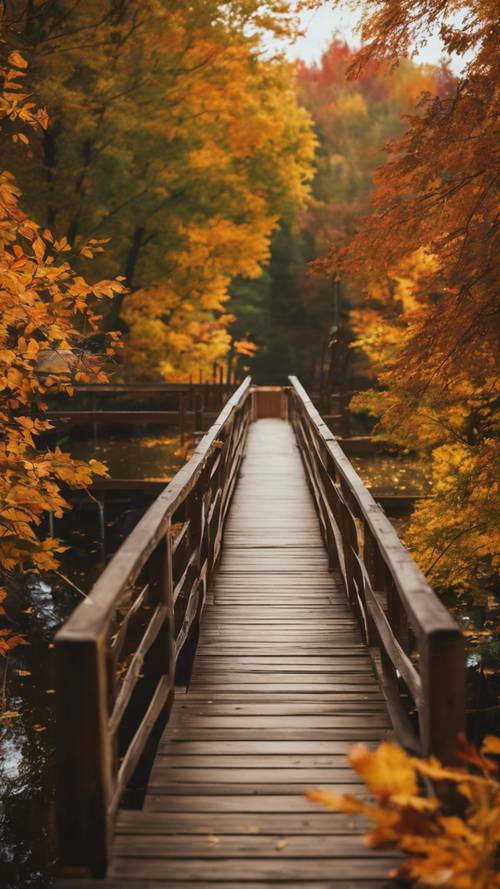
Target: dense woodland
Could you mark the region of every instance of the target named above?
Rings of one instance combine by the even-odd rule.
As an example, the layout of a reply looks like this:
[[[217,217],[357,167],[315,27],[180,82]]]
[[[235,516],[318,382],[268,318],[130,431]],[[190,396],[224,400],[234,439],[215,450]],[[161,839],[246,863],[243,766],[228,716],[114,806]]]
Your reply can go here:
[[[62,507],[56,481],[72,471],[61,456],[33,454],[33,435],[43,429],[43,398],[47,389],[102,377],[178,380],[210,376],[214,362],[251,367],[257,380],[281,383],[294,370],[309,384],[317,383],[320,364],[343,374],[361,349],[379,385],[354,403],[380,417],[379,433],[391,442],[418,450],[440,494],[439,508],[432,502],[416,511],[408,540],[433,583],[487,590],[497,553],[494,408],[496,403],[495,202],[492,124],[495,108],[495,33],[486,8],[470,12],[472,24],[462,31],[444,30],[445,47],[471,58],[463,77],[399,58],[415,26],[383,17],[366,26],[366,46],[358,54],[336,38],[317,67],[294,66],[261,50],[265,35],[291,36],[296,24],[285,3],[197,3],[111,4],[9,4],[4,22],[2,223],[4,260],[2,351],[4,419],[11,437],[3,477],[4,567],[38,558],[53,545],[36,539],[35,525],[49,505]],[[73,375],[41,378],[36,370],[54,349],[72,359]],[[25,493],[34,483],[27,455],[43,479],[38,506]],[[87,482],[92,469],[75,466],[75,483]],[[431,25],[438,9],[420,20]]]
[[[299,30],[297,11],[322,5],[314,0],[293,4],[275,0],[194,0],[189,4],[175,0],[14,0],[3,4],[0,61],[2,155],[0,177],[0,549],[5,626],[0,631],[0,654],[25,642],[9,618],[8,589],[21,572],[56,569],[63,545],[47,533],[47,514],[61,516],[68,507],[62,486],[83,487],[108,470],[99,460],[77,461],[66,451],[36,446],[48,426],[43,414],[53,393],[71,395],[77,382],[209,380],[216,363],[228,378],[248,370],[257,382],[283,384],[292,371],[312,390],[326,380],[330,389],[360,389],[350,407],[375,422],[374,434],[403,453],[413,452],[431,481],[434,497],[416,506],[404,539],[436,591],[493,602],[499,560],[498,429],[498,199],[496,171],[498,100],[498,8],[488,0],[456,3],[391,0],[366,1],[361,50],[335,36],[317,65],[291,64],[270,40],[292,40]],[[448,67],[417,64],[411,57],[432,31],[440,34],[446,52],[461,60],[460,74]]]

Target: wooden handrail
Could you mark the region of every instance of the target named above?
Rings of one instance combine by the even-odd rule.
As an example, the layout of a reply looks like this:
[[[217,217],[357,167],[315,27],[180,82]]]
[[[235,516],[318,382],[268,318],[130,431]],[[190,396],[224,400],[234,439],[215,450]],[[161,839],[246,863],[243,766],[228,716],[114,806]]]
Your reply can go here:
[[[465,725],[465,654],[463,634],[399,539],[392,525],[366,488],[296,377],[290,375],[289,412],[318,514],[323,537],[328,550],[330,567],[339,571],[347,594],[361,625],[365,640],[371,651],[396,731],[404,744],[424,754],[434,753],[445,761],[452,761],[457,750],[457,738]],[[416,731],[409,716],[412,707],[418,711],[418,727]]]
[[[192,456],[146,512],[95,583],[89,596],[81,603],[56,635],[58,708],[57,769],[57,817],[62,869],[99,876],[106,874],[116,809],[133,776],[138,773],[159,722],[168,711],[176,684],[183,684],[189,672],[208,582],[220,552],[224,521],[238,475],[251,413],[250,378],[246,379],[226,404],[213,426],[200,442]]]

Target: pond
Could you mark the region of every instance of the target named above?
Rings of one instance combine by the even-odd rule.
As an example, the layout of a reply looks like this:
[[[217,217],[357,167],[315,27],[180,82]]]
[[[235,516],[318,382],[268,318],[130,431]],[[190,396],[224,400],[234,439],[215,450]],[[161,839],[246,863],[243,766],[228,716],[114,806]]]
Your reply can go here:
[[[374,493],[383,494],[428,494],[431,490],[431,483],[420,462],[414,456],[378,454],[374,455],[354,455],[350,457],[351,462],[367,487]]]
[[[177,434],[156,432],[156,434],[148,433],[133,438],[117,434],[100,437],[95,441],[91,439],[76,441],[71,445],[71,452],[75,458],[86,460],[93,458],[106,463],[113,478],[142,478],[150,480],[156,479],[167,480],[171,478],[185,459],[186,451],[180,444]]]
[[[51,885],[56,852],[54,813],[55,747],[55,673],[53,639],[56,630],[81,600],[82,594],[78,590],[87,593],[104,566],[105,556],[97,530],[95,505],[90,502],[87,508],[80,506],[66,513],[63,520],[55,521],[54,531],[70,548],[63,556],[59,575],[31,576],[9,591],[8,608],[10,618],[29,641],[29,645],[19,647],[0,663],[0,685],[3,689],[4,710],[13,715],[0,721],[0,885],[4,889],[46,889]],[[186,454],[175,433],[147,435],[139,440],[117,436],[102,438],[95,447],[93,441],[79,441],[71,448],[73,455],[85,459],[91,456],[107,462],[114,477],[154,478],[168,480],[184,462]],[[106,542],[108,554],[113,552],[139,519],[146,503],[137,508],[132,504],[109,504],[106,509]]]

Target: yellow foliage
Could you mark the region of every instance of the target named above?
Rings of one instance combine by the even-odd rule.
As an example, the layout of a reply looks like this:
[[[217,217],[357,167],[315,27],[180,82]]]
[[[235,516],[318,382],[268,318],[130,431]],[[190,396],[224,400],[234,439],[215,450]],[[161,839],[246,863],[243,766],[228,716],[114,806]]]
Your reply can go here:
[[[68,251],[66,239],[57,241],[47,229],[43,230],[24,213],[19,202],[21,195],[9,171],[0,171],[0,419],[2,423],[0,446],[0,562],[3,573],[16,569],[49,570],[57,566],[62,548],[57,540],[44,537],[41,527],[44,516],[50,512],[59,517],[68,506],[60,485],[84,487],[90,484],[94,475],[106,474],[106,468],[95,460],[87,463],[75,460],[59,449],[41,451],[36,448],[36,436],[52,427],[42,418],[47,406],[44,397],[47,392],[71,392],[74,375],[84,380],[104,380],[99,359],[87,351],[80,326],[84,321],[88,331],[95,330],[98,320],[91,306],[96,299],[112,296],[123,288],[118,281],[103,281],[91,284],[73,272],[71,266],[59,255]],[[34,130],[47,124],[46,116],[15,89],[27,65],[18,52],[13,52],[0,72],[3,91],[0,95],[0,121],[12,130],[13,125],[29,127]],[[59,359],[59,369],[48,372],[44,365],[48,355]],[[0,653],[14,643],[3,633]],[[88,249],[98,247],[95,241]]]
[[[471,363],[464,361],[460,370],[441,371],[446,380],[432,378],[424,387],[419,374],[407,376],[401,358],[414,336],[416,328],[431,302],[429,281],[436,272],[436,258],[427,251],[421,250],[401,261],[388,280],[370,280],[368,286],[369,303],[351,314],[352,324],[357,336],[355,344],[368,355],[381,387],[361,394],[351,401],[355,409],[368,411],[380,419],[375,431],[380,439],[416,452],[432,485],[432,499],[422,501],[415,507],[405,539],[424,572],[436,587],[471,591],[480,597],[498,571],[500,563],[499,548],[500,508],[498,419],[495,407],[498,390],[498,376],[494,358],[487,348],[474,353]]]
[[[180,379],[208,368],[212,360],[221,360],[230,351],[231,341],[225,309],[233,282],[240,278],[258,278],[268,260],[270,240],[282,218],[292,222],[308,198],[316,143],[309,115],[299,105],[295,92],[295,65],[262,52],[262,37],[297,33],[297,11],[281,0],[194,0],[189,4],[170,0],[135,0],[117,11],[113,0],[89,0],[85,4],[62,0],[56,8],[44,8],[44,32],[27,28],[25,39],[32,50],[33,93],[49,103],[54,117],[48,136],[55,146],[49,177],[40,153],[35,156],[36,171],[17,161],[15,169],[32,203],[34,217],[45,218],[49,207],[57,222],[60,249],[75,248],[78,260],[92,258],[96,275],[110,280],[123,273],[131,295],[113,298],[109,281],[97,292],[112,299],[106,325],[112,329],[122,320],[127,347],[124,353],[124,375],[153,377],[169,373]],[[89,53],[88,34],[98,30],[98,45]],[[102,236],[111,237],[110,246],[102,253]],[[189,343],[194,343],[193,356],[188,360]],[[43,237],[34,249],[45,250]],[[162,328],[172,326],[172,336]]]
[[[366,837],[368,844],[375,848],[400,849],[406,858],[394,874],[423,888],[439,886],[451,889],[499,889],[500,881],[497,865],[497,852],[500,839],[500,784],[498,780],[498,764],[485,754],[500,754],[500,738],[486,737],[480,752],[465,743],[462,756],[467,768],[445,768],[436,760],[423,760],[409,755],[397,744],[385,741],[374,752],[361,744],[353,747],[348,756],[350,764],[364,780],[375,801],[369,802],[349,794],[340,794],[327,790],[313,790],[308,793],[310,799],[336,811],[361,814],[373,822],[374,828]],[[462,814],[447,811],[446,805],[437,795],[424,795],[422,777],[437,781],[453,782],[464,799]]]

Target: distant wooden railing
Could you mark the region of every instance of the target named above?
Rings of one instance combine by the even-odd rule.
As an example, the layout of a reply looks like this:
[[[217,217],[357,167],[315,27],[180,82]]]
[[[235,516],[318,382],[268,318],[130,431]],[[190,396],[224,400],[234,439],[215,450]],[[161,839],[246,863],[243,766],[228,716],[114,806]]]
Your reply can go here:
[[[338,571],[373,658],[397,734],[403,743],[423,754],[433,753],[447,761],[453,760],[457,747],[457,736],[465,727],[465,664],[464,639],[457,625],[433,591],[410,555],[400,541],[393,527],[364,485],[296,377],[290,376],[289,412],[317,511],[332,570]],[[418,712],[417,729],[410,717],[412,710]]]
[[[187,433],[206,430],[216,418],[226,401],[236,390],[236,384],[221,381],[217,382],[174,384],[107,384],[75,386],[70,406],[65,406],[65,399],[55,398],[46,414],[46,418],[57,426],[93,426],[95,435],[99,426],[121,426],[158,425],[178,427],[182,444],[185,440]],[[152,400],[157,407],[151,405]],[[144,407],[144,401],[149,403]]]
[[[171,704],[175,684],[184,683],[189,672],[208,581],[220,551],[224,521],[236,482],[251,413],[250,381],[248,377],[232,396],[187,463],[161,493],[109,563],[92,590],[56,635],[58,681],[57,814],[62,870],[99,876],[106,873],[115,815],[122,796],[154,740],[155,730]]]

